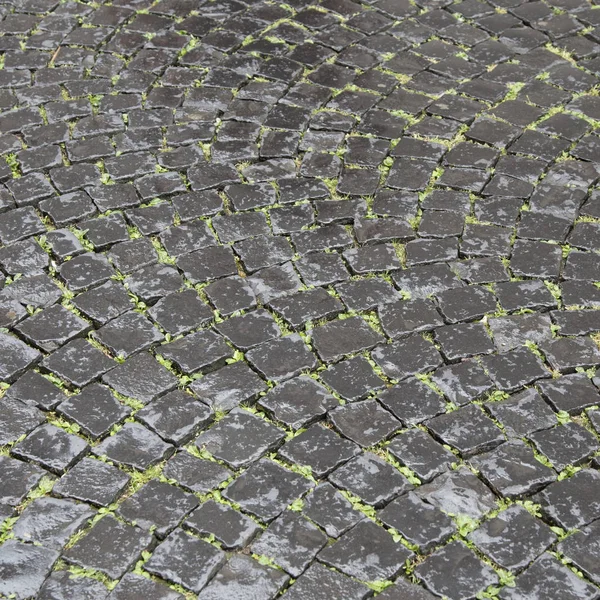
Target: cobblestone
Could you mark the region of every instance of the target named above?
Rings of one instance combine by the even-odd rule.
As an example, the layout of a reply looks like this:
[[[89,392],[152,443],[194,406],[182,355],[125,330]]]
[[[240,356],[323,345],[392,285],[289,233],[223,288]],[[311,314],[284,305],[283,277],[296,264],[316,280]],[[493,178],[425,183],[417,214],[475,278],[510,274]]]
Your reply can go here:
[[[0,596],[20,599],[330,599],[367,600],[600,598],[598,533],[600,478],[600,100],[599,15],[593,0],[113,0],[0,0]]]

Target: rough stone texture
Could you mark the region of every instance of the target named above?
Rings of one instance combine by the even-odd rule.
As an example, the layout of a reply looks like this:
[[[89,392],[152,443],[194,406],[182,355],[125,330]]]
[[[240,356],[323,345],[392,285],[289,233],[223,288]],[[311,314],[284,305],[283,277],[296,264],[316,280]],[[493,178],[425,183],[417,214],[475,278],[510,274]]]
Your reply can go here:
[[[600,598],[598,558],[600,410],[600,221],[600,19],[593,0],[201,0],[116,0],[112,1],[0,0],[0,596],[49,599],[226,599],[469,599]],[[515,574],[515,587],[510,587],[500,567]]]

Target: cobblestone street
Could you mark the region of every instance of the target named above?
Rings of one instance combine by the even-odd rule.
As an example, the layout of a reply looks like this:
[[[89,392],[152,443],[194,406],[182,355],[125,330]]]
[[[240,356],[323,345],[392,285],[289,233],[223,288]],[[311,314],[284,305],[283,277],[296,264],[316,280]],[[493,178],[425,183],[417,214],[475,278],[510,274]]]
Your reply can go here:
[[[600,370],[600,139],[600,7],[587,0],[155,0],[0,0],[0,598],[55,600],[575,600],[600,600]]]

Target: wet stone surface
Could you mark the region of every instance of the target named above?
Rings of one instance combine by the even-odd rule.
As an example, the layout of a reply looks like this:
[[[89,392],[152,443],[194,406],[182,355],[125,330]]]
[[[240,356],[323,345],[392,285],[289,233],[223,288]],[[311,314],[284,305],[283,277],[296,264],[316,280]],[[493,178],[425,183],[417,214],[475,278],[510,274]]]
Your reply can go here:
[[[289,0],[115,0],[111,3],[40,0],[0,0],[0,596],[25,600],[332,599],[430,600],[600,598],[597,539],[600,516],[600,105],[600,22],[592,0]]]

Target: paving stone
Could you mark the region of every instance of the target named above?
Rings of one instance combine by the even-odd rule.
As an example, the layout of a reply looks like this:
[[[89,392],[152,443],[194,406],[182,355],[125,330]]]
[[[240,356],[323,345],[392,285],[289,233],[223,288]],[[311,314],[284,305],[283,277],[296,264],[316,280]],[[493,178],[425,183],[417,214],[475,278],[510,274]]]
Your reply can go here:
[[[297,334],[292,334],[285,337],[260,344],[246,353],[247,359],[267,380],[282,381],[300,374],[303,370],[312,370],[317,364],[316,359],[304,343],[301,337]]]
[[[541,554],[556,540],[556,536],[546,524],[532,516],[522,507],[518,505],[513,505],[492,519],[484,523],[480,528],[469,534],[469,540],[499,565],[503,568],[513,571],[520,571],[526,567]]]
[[[416,378],[412,378],[401,382],[379,394],[378,401],[406,426],[415,425],[444,411],[446,404],[442,397],[431,388]]]
[[[280,335],[280,330],[272,316],[266,310],[258,310],[239,317],[233,317],[224,322],[217,325],[216,330],[234,345],[242,350],[246,350],[264,342],[274,339]]]
[[[293,576],[299,576],[304,571],[311,561],[327,542],[327,536],[309,521],[294,511],[286,511],[274,520],[261,535],[259,539],[252,544],[251,548],[254,553],[268,557]]]
[[[43,424],[28,435],[25,439],[14,446],[11,453],[20,458],[32,461],[55,473],[63,473],[88,452],[89,447],[87,443],[77,436],[68,433],[62,429],[50,424]]]
[[[130,476],[110,464],[87,457],[81,460],[64,475],[60,479],[53,488],[54,493],[67,498],[72,498],[98,506],[106,507],[114,502],[125,490],[130,480]]]
[[[466,358],[481,354],[491,354],[495,349],[494,345],[487,332],[484,325],[480,323],[466,323],[437,328],[435,332],[436,340],[440,344],[442,352],[446,359],[453,362]]]
[[[227,549],[244,548],[262,529],[250,518],[234,510],[226,505],[209,500],[189,514],[184,523],[184,527],[199,535],[213,535]]]
[[[217,423],[207,431],[199,435],[195,443],[200,450],[205,450],[215,457],[233,468],[239,468],[255,461],[268,451],[279,445],[285,436],[284,432],[257,416],[242,409],[235,408],[222,420]],[[237,437],[236,431],[244,429],[244,439],[232,445],[232,437]]]
[[[598,529],[599,523],[594,523],[582,529],[559,544],[559,551],[563,554],[580,570],[591,580],[597,584],[599,579],[598,574],[597,560],[598,556],[598,542],[596,535]]]
[[[338,401],[321,385],[310,377],[302,375],[283,382],[271,390],[265,395],[259,398],[258,403],[273,417],[285,425],[294,429],[299,429],[322,417],[330,409],[338,405]]]
[[[497,576],[493,570],[476,556],[473,551],[458,541],[454,541],[434,553],[428,561],[416,568],[416,574],[432,592],[438,595],[444,595],[454,598],[467,598],[472,597],[489,586],[497,582]]]
[[[596,450],[598,446],[598,441],[589,431],[582,426],[574,422],[568,422],[550,429],[532,433],[529,437],[539,452],[548,458],[557,471],[561,471],[568,465],[577,465],[586,461]]]
[[[468,456],[486,451],[502,443],[505,438],[490,418],[485,415],[476,405],[470,405],[451,412],[435,417],[426,423],[427,427],[439,438],[460,452],[461,456]]]
[[[446,471],[451,464],[455,461],[455,457],[452,453],[437,442],[427,433],[419,429],[412,429],[393,438],[388,448],[391,453],[400,463],[413,471],[420,480],[428,481]]]
[[[328,478],[337,487],[344,489],[357,496],[364,502],[371,506],[380,507],[394,497],[409,490],[413,487],[403,475],[388,463],[372,453],[362,453],[335,470]]]
[[[452,520],[438,509],[426,503],[413,493],[409,492],[389,503],[383,510],[379,511],[378,516],[384,524],[395,529],[409,542],[418,546],[423,552],[444,542],[454,534],[455,528]]]
[[[66,600],[67,598],[78,597],[84,600],[91,600],[98,598],[103,600],[107,598],[108,592],[107,588],[100,581],[90,581],[86,578],[73,578],[68,571],[54,571],[46,580],[40,589],[37,597],[43,600]]]
[[[336,571],[329,569],[318,563],[314,563],[298,579],[293,586],[286,591],[283,597],[287,600],[297,600],[302,599],[319,600],[329,598],[333,594],[339,594],[350,600],[361,600],[366,597],[369,592],[367,586]]]
[[[393,339],[404,337],[412,333],[427,331],[444,324],[444,322],[432,301],[428,300],[416,299],[418,300],[404,301],[386,304],[378,310],[383,329],[387,335]]]
[[[371,581],[388,579],[396,575],[400,570],[405,560],[411,557],[411,552],[403,546],[394,542],[390,534],[367,519],[360,522],[336,541],[333,545],[329,546],[319,553],[319,559],[327,565],[334,567],[352,577],[365,581]]]
[[[315,476],[321,478],[326,476],[339,466],[358,454],[360,449],[356,444],[339,436],[332,430],[317,423],[284,444],[279,451],[280,456],[292,464],[298,464],[310,467]]]
[[[94,511],[84,504],[79,504],[69,500],[63,500],[47,497],[43,497],[35,500],[25,508],[12,531],[18,539],[54,550],[59,550],[65,545],[69,538],[83,528],[94,515]]]
[[[494,387],[492,380],[480,365],[473,361],[466,360],[459,363],[437,369],[432,375],[432,380],[450,401],[460,406],[482,397]]]
[[[94,332],[93,337],[114,354],[122,358],[128,358],[133,355],[149,348],[163,340],[164,336],[160,332],[146,317],[136,312],[130,311],[110,321]]]
[[[411,375],[431,371],[442,364],[441,356],[434,346],[418,335],[413,335],[394,343],[376,348],[371,354],[373,359],[389,378],[401,380]]]
[[[450,515],[466,515],[477,520],[496,507],[495,497],[483,483],[464,466],[456,470],[441,474],[430,483],[427,483],[419,487],[415,493],[424,500]]]
[[[443,315],[450,323],[479,319],[487,313],[493,313],[496,309],[496,302],[494,296],[487,290],[481,287],[475,286],[470,286],[463,288],[450,289],[435,295]]]
[[[137,561],[141,554],[151,543],[151,536],[136,528],[119,522],[113,516],[109,515],[97,522],[95,526],[81,539],[76,542],[65,554],[65,559],[74,564],[84,568],[98,570],[113,579],[118,579]]]
[[[141,353],[126,360],[120,365],[103,376],[102,381],[107,384],[120,394],[146,404],[164,393],[173,389],[177,384],[177,378],[164,367],[157,362],[153,356],[147,353]]]
[[[544,554],[533,563],[530,568],[515,579],[515,587],[510,588],[506,587],[500,593],[499,597],[505,600],[523,600],[542,593],[559,593],[567,600],[579,598],[586,599],[591,599],[597,596],[596,588],[579,578],[575,574],[549,554]]]
[[[145,564],[145,569],[154,574],[159,574],[162,578],[182,586],[197,593],[204,587],[215,573],[225,562],[226,558],[224,553],[202,540],[195,538],[181,530],[177,530],[169,535],[157,548],[151,557]],[[196,567],[201,563],[201,568]]]
[[[270,600],[288,583],[288,577],[279,570],[268,566],[264,566],[249,557],[242,555],[233,555],[199,596],[200,600],[218,600],[232,594],[242,597],[246,595],[261,600]]]
[[[583,409],[597,404],[599,398],[598,391],[587,376],[583,373],[577,373],[539,383],[539,388],[543,396],[549,403],[555,411],[565,411],[571,414],[579,414]]]
[[[301,328],[308,322],[323,318],[331,318],[343,311],[343,306],[339,300],[329,294],[324,289],[316,288],[286,296],[274,299],[269,302],[270,307],[282,316],[293,328],[297,329]]]
[[[150,600],[180,600],[184,596],[162,584],[143,576],[131,573],[127,573],[120,581],[118,585],[114,588],[109,597],[112,600],[125,600],[137,596],[142,596]]]
[[[527,384],[542,378],[548,377],[548,372],[539,359],[525,347],[521,347],[510,351],[500,355],[488,356],[482,359],[483,365],[498,388],[504,391],[515,391]]]
[[[529,388],[499,402],[489,402],[485,404],[486,409],[495,419],[501,423],[508,437],[522,437],[534,432],[550,428],[557,423],[557,418],[552,410],[535,389]]]
[[[485,454],[475,457],[471,461],[480,471],[482,476],[497,493],[506,497],[516,497],[527,494],[531,494],[555,480],[556,476],[553,470],[538,461],[531,450],[521,440],[514,440]]]
[[[255,463],[223,491],[223,496],[229,500],[238,504],[246,511],[264,521],[270,521],[279,515],[287,505],[313,487],[309,481],[300,475],[287,470],[276,463],[266,459],[262,459]]]
[[[59,555],[57,551],[47,548],[22,543],[15,540],[7,540],[0,549],[0,593],[8,595],[14,594],[16,598],[21,599],[32,597],[38,593]]]

